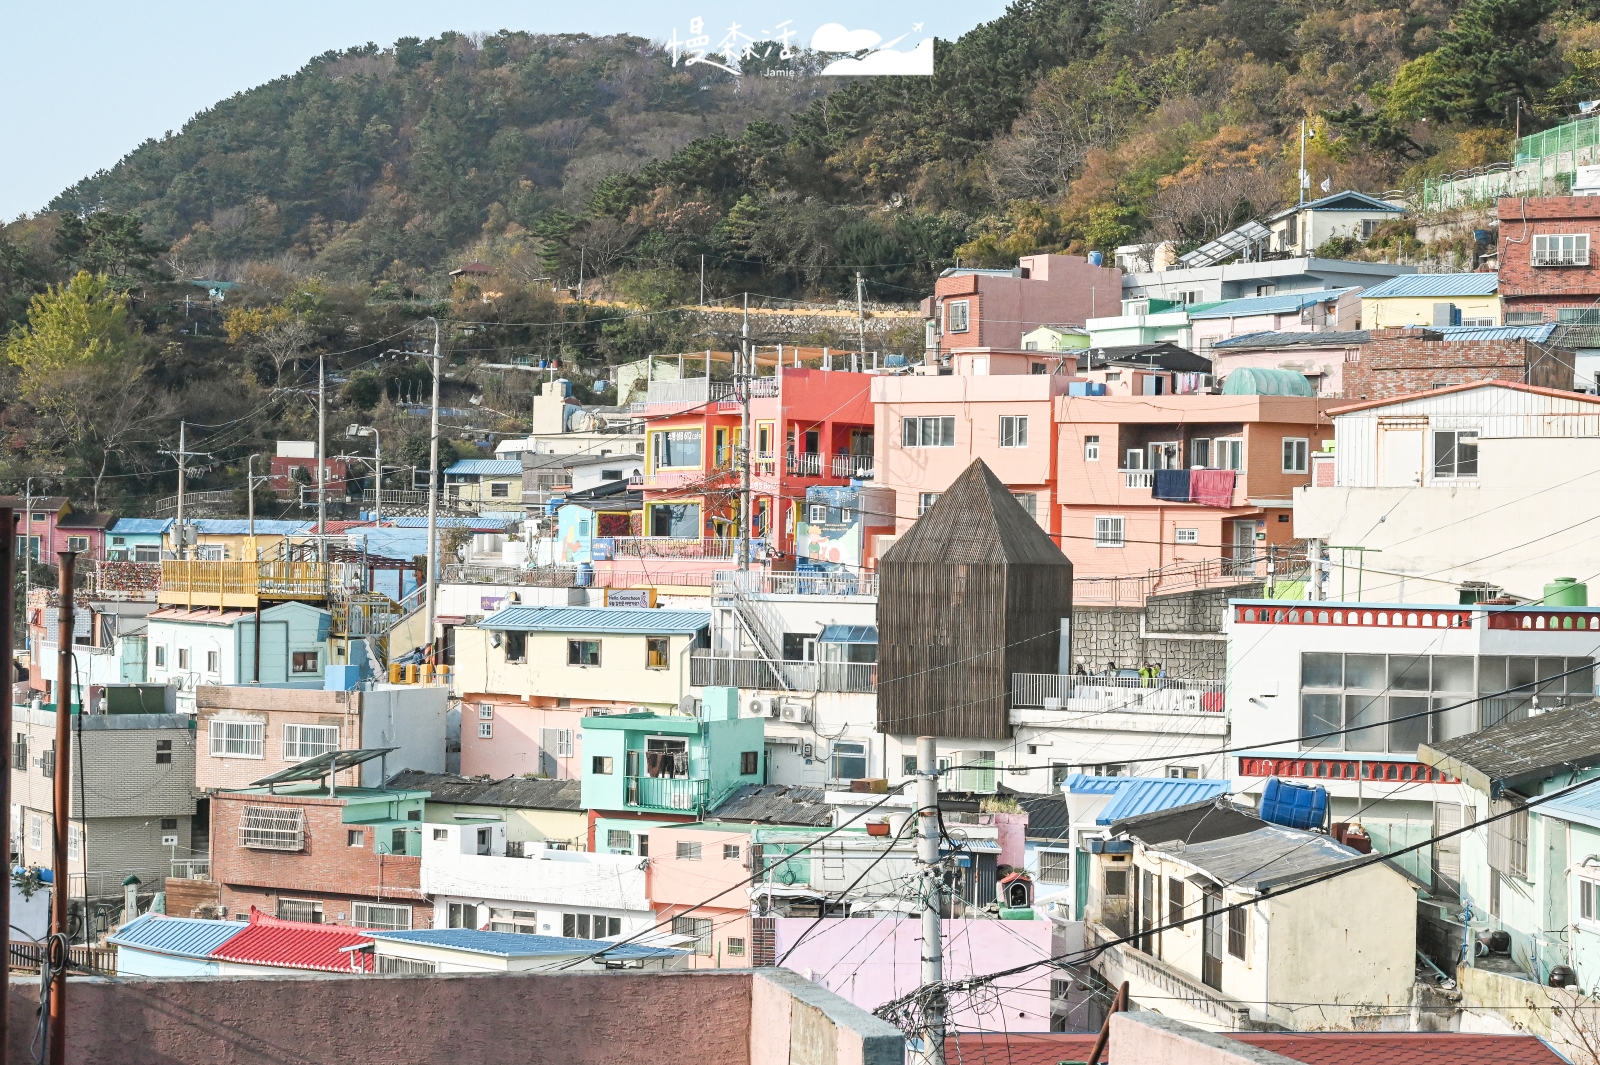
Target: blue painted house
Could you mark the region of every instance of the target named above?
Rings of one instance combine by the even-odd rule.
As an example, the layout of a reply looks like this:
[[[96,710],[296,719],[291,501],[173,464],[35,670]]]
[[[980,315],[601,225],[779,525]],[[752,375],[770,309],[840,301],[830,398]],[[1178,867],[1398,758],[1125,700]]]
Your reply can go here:
[[[162,560],[167,536],[174,519],[134,518],[119,518],[107,532],[106,558],[110,561],[157,562]]]

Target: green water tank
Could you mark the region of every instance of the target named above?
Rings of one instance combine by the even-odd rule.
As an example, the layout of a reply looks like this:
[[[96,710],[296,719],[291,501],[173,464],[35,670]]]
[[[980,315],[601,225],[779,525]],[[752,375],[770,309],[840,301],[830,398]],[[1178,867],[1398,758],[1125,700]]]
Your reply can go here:
[[[1543,605],[1554,607],[1587,607],[1587,589],[1585,584],[1569,577],[1562,577],[1544,585]]]

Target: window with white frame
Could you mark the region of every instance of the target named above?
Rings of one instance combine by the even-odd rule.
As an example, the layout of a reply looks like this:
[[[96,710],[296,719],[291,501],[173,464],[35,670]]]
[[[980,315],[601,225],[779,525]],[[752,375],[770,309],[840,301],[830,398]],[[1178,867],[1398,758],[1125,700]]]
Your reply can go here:
[[[1308,468],[1309,440],[1305,438],[1284,438],[1282,442],[1282,473],[1306,473]]]
[[[1184,528],[1180,527],[1175,529],[1175,543],[1193,545],[1199,543],[1199,532],[1198,528]]]
[[[79,553],[86,553],[89,549],[89,539],[85,536],[68,536],[67,541],[68,551]]]
[[[411,926],[411,907],[405,906],[372,904],[357,902],[353,908],[353,926],[360,928],[391,930],[409,930]]]
[[[1084,439],[1084,457],[1085,461],[1098,461],[1100,454],[1100,437],[1097,435],[1086,435]]]
[[[698,861],[702,859],[702,844],[697,842],[679,840],[676,845],[676,859],[681,860],[687,860]]]
[[[1131,448],[1125,450],[1125,464],[1122,468],[1126,470],[1141,470],[1145,468],[1145,451],[1141,448]]]
[[[339,726],[290,725],[284,725],[283,735],[284,759],[291,761],[304,760],[337,750],[339,745]]]
[[[822,504],[810,504],[807,509],[808,517],[807,519],[809,524],[822,524],[826,523],[827,517],[827,506]]]
[[[607,833],[606,847],[608,851],[631,853],[632,843],[632,834],[626,830],[609,829]]]
[[[478,712],[479,718],[485,720],[492,719],[494,715],[494,711],[493,704],[485,702],[478,704]]]
[[[206,652],[206,671],[212,674],[218,674],[220,667],[220,655],[218,651],[213,650]]]
[[[42,815],[30,812],[28,822],[28,839],[29,847],[35,850],[42,848],[43,844],[43,820]]]
[[[1586,876],[1580,876],[1576,878],[1577,883],[1578,915],[1581,920],[1592,923],[1600,923],[1600,879],[1592,879]],[[1592,870],[1596,878],[1600,878],[1600,870]]]
[[[1479,432],[1475,430],[1458,430],[1454,431],[1437,431],[1433,432],[1434,454],[1433,476],[1437,479],[1474,478],[1478,477],[1478,444]]]
[[[918,510],[917,512],[919,517],[933,507],[940,497],[941,493],[924,492],[919,494]]]
[[[831,749],[832,775],[835,779],[855,780],[867,777],[868,764],[866,744],[858,742],[835,742]]]
[[[1545,234],[1533,236],[1532,266],[1544,266],[1589,265],[1589,234]]]
[[[902,428],[901,447],[906,448],[955,447],[955,416],[937,416],[935,417],[902,417]]]
[[[999,446],[1003,448],[1026,448],[1028,444],[1028,416],[1001,416],[999,420]]]
[[[177,669],[186,671],[189,667],[189,650],[186,648],[178,648],[177,653]]]
[[[672,921],[672,934],[691,937],[693,941],[693,950],[697,955],[708,956],[712,953],[712,922],[711,918],[674,917]]]
[[[1065,884],[1070,882],[1071,853],[1064,851],[1039,851],[1039,878],[1042,883]]]
[[[80,858],[82,832],[81,827],[76,824],[69,824],[68,839],[68,855],[69,861],[76,861]]]
[[[1219,438],[1212,441],[1210,468],[1243,471],[1243,438]]]
[[[1124,546],[1124,518],[1120,516],[1101,516],[1095,518],[1095,532],[1094,547],[1099,548],[1120,548]]]
[[[379,954],[376,958],[376,972],[383,974],[395,973],[404,974],[431,974],[437,972],[437,962],[425,961]]]
[[[165,668],[167,661],[166,646],[157,644],[154,649],[154,665],[160,668]]]
[[[264,723],[213,719],[209,724],[210,755],[214,757],[264,758]]]
[[[964,300],[947,302],[947,331],[951,333],[962,333],[969,331],[970,301]]]
[[[493,723],[486,721],[478,724],[478,737],[486,739],[493,737]]]
[[[297,808],[266,806],[244,806],[241,821],[241,846],[252,849],[287,851],[302,851],[305,843],[304,810]]]

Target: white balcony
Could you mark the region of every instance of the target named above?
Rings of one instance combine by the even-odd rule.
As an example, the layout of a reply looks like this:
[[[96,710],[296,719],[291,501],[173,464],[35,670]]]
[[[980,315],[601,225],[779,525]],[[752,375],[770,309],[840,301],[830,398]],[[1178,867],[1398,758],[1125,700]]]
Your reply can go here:
[[[552,907],[582,907],[650,913],[643,862],[637,857],[550,849],[540,844],[524,844],[526,857],[507,857],[503,824],[496,826],[471,821],[461,825],[423,824],[422,829],[421,889],[426,893]],[[475,835],[481,828],[491,828],[491,849],[500,853],[476,854]]]
[[[1125,469],[1120,471],[1123,477],[1124,487],[1128,489],[1149,489],[1153,487],[1155,470],[1131,470]]]

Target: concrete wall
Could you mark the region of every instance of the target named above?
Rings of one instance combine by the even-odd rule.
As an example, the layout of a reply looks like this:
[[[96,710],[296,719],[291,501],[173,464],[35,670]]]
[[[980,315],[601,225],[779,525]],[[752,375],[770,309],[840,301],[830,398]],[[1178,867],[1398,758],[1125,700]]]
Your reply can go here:
[[[1104,669],[1107,661],[1115,661],[1119,668],[1135,668],[1147,660],[1164,664],[1170,677],[1187,680],[1221,681],[1225,678],[1226,642],[1222,632],[1228,598],[1256,598],[1264,593],[1260,582],[1149,597],[1145,608],[1078,606],[1073,607],[1072,659],[1076,664],[1080,659],[1090,672]],[[1217,639],[1194,639],[1193,636],[1213,636]]]
[[[468,1060],[476,1065],[595,1065],[646,1060],[657,1065],[900,1065],[905,1042],[897,1030],[789,972],[765,969],[758,973],[370,976],[300,976],[183,980],[157,979],[73,980],[69,986],[68,1063],[116,1062],[120,1065],[210,1065],[221,1060],[248,1065],[293,1061],[299,1065],[441,1065]],[[8,1061],[28,1061],[37,1003],[37,980],[11,982]]]
[[[1289,1065],[1296,1060],[1217,1034],[1199,1030],[1157,1013],[1138,1011],[1112,1014],[1107,1061],[1135,1062],[1139,1065]]]
[[[1362,348],[1359,360],[1344,367],[1343,392],[1347,399],[1362,400],[1387,399],[1440,387],[1485,380],[1513,381],[1570,391],[1574,378],[1574,354],[1569,350],[1547,347],[1522,340],[1442,341],[1437,333],[1394,329],[1395,336],[1384,336],[1389,330],[1374,330],[1371,341]]]

